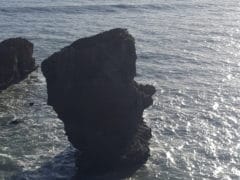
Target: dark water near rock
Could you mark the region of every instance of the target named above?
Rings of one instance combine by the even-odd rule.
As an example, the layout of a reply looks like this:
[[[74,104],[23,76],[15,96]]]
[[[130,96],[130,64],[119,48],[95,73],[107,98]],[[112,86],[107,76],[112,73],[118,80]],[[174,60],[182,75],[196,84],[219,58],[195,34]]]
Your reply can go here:
[[[240,3],[236,0],[219,1],[215,0],[190,1],[178,0],[134,0],[130,2],[126,0],[115,1],[111,0],[96,0],[86,1],[70,0],[66,2],[58,0],[13,0],[0,0],[0,40],[20,36],[27,38],[35,44],[35,55],[38,64],[49,55],[79,38],[117,27],[126,27],[136,39],[138,58],[138,74],[137,81],[150,83],[156,86],[157,90],[154,106],[145,111],[145,118],[148,124],[152,127],[153,135],[151,142],[151,156],[145,166],[138,171],[130,179],[240,179],[240,51]],[[51,107],[46,105],[46,85],[43,77],[38,70],[22,83],[13,86],[0,94],[0,179],[8,179],[15,175],[15,180],[23,177],[30,179],[70,179],[75,171],[73,151],[64,134],[62,123],[57,118]],[[10,124],[15,120],[19,121],[19,124]],[[30,106],[31,101],[34,105]]]

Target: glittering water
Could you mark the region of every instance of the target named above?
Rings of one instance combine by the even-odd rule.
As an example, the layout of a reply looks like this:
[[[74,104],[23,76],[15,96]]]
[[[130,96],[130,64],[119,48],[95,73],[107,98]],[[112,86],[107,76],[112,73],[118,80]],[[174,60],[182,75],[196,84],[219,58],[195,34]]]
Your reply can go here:
[[[145,118],[153,131],[153,137],[151,141],[151,156],[146,165],[130,178],[131,180],[142,179],[240,179],[240,17],[240,2],[236,0],[227,0],[223,1],[211,0],[134,0],[130,1],[124,0],[115,1],[111,0],[69,0],[65,2],[58,0],[13,0],[0,0],[0,40],[18,36],[26,37],[35,44],[35,55],[38,64],[49,55],[79,38],[117,27],[126,27],[136,39],[138,58],[138,74],[137,81],[155,85],[157,89],[153,106],[145,111]],[[23,177],[31,179],[70,179],[75,170],[73,152],[64,134],[62,123],[57,118],[51,107],[46,105],[46,85],[40,71],[34,73],[23,82],[11,87],[0,94],[0,179],[14,177],[15,179]],[[12,124],[11,121],[20,121],[20,124]],[[34,105],[30,106],[31,101]]]

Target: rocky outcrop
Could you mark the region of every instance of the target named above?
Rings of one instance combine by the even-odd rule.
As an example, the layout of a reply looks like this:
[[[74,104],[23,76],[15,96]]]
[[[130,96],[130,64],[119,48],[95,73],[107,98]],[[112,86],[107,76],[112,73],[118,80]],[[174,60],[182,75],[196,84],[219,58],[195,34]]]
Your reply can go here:
[[[48,91],[48,104],[52,106],[57,113],[60,119],[64,122],[66,133],[70,142],[80,151],[77,163],[80,171],[84,173],[101,173],[109,171],[137,166],[145,162],[149,155],[148,141],[151,137],[151,129],[145,125],[142,117],[144,109],[148,107],[153,103],[152,96],[155,92],[155,88],[150,85],[141,85],[134,81],[134,77],[136,74],[136,55],[134,39],[125,29],[114,29],[94,36],[77,40],[70,45],[55,53],[42,63],[42,72],[46,78]]]
[[[0,90],[2,90],[13,84],[18,82],[26,78],[29,73],[36,69],[35,63],[35,59],[32,57],[33,51],[33,44],[27,40],[26,39],[18,38],[12,38],[2,41],[0,44]]]

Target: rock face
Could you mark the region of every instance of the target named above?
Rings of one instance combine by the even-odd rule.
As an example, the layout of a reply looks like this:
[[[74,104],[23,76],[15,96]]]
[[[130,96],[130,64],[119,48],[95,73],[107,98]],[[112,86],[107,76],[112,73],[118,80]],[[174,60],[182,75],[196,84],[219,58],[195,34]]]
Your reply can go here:
[[[136,73],[136,55],[134,39],[125,29],[114,29],[91,37],[77,40],[70,45],[55,53],[42,63],[42,71],[47,80],[48,96],[48,104],[52,106],[57,113],[60,119],[64,122],[66,133],[72,145],[81,152],[77,158],[77,162],[80,171],[91,174],[96,173],[101,173],[113,170],[130,167],[137,166],[145,162],[149,155],[148,141],[151,137],[151,129],[145,125],[142,117],[144,109],[148,107],[153,103],[152,96],[155,92],[155,88],[150,85],[140,85],[133,80]]]
[[[26,77],[31,72],[36,69],[35,63],[35,59],[32,57],[33,51],[33,44],[27,40],[26,39],[18,38],[13,38],[2,41],[0,44],[0,90],[2,90],[8,87],[8,86],[18,82]]]

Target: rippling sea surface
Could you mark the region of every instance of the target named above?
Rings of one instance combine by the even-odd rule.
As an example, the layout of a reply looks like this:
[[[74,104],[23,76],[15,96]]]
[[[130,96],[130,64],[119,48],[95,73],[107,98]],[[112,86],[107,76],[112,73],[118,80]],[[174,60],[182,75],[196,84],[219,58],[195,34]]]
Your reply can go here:
[[[220,179],[225,180],[240,179],[240,2],[236,0],[227,0],[223,1],[215,0],[133,0],[129,1],[125,0],[69,0],[65,2],[61,0],[0,0],[0,40],[12,37],[25,37],[34,43],[35,47],[34,55],[38,64],[54,52],[82,37],[88,36],[117,27],[127,28],[131,34],[135,37],[138,57],[136,81],[153,84],[157,88],[157,92],[154,97],[154,105],[145,111],[144,116],[153,133],[150,146],[151,150],[151,156],[145,166],[136,172],[129,180],[180,179]],[[47,97],[45,80],[39,70],[30,75],[28,79],[0,93],[0,179],[70,179],[76,170],[74,163],[73,151],[64,133],[63,125],[54,112],[46,103]],[[10,123],[18,120],[18,124]],[[31,107],[29,103],[35,103]]]

